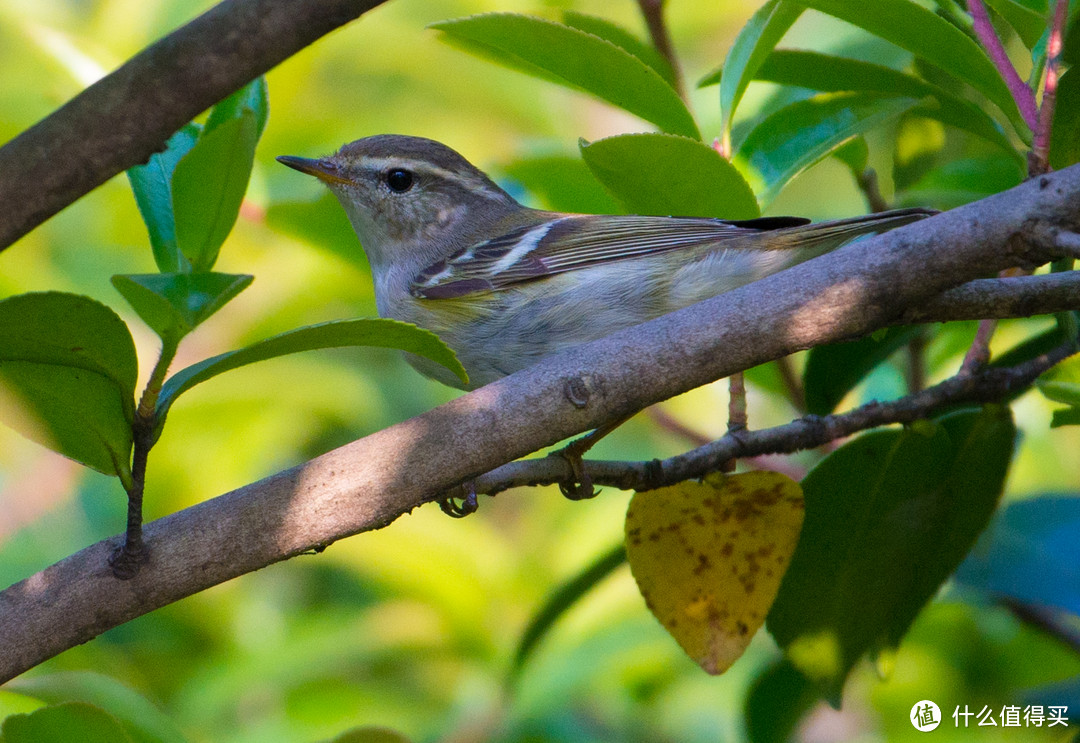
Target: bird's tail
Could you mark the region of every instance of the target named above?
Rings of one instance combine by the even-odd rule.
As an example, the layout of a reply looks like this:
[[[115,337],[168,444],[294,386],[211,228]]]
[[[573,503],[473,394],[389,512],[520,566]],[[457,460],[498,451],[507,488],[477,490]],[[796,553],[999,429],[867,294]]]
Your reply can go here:
[[[768,249],[798,249],[802,260],[831,251],[863,235],[878,234],[938,214],[936,210],[921,208],[907,208],[836,220],[813,223],[795,218],[765,218],[731,223],[738,226],[769,231],[769,239],[762,246]]]

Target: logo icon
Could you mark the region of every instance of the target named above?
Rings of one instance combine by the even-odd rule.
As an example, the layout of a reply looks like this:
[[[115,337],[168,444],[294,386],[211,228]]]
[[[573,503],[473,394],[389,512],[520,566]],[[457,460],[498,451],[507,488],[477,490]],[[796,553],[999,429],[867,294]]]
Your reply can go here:
[[[939,707],[932,700],[923,700],[916,703],[911,710],[910,719],[914,727],[921,732],[928,732],[937,728],[941,721],[941,713]]]

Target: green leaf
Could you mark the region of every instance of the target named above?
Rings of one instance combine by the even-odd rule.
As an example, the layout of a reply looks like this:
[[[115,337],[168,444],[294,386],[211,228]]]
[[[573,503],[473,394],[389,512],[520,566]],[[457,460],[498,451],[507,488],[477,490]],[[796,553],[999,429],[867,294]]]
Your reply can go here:
[[[1068,408],[1054,410],[1052,415],[1051,428],[1080,423],[1080,382],[1063,379],[1044,378],[1037,381],[1036,385],[1040,391],[1048,400],[1066,404]]]
[[[836,149],[832,154],[849,168],[853,176],[857,179],[864,173],[868,166],[869,160],[869,148],[864,137],[858,136]]]
[[[218,273],[163,273],[149,274],[116,275],[112,277],[112,284],[128,302],[144,322],[164,340],[175,343],[235,297],[253,281],[253,276]]]
[[[368,269],[367,260],[344,210],[334,195],[328,189],[321,189],[320,197],[311,201],[293,201],[276,203],[267,208],[266,223],[270,228],[293,236],[310,244],[327,250],[353,264]]]
[[[795,729],[801,719],[817,702],[818,695],[812,683],[784,658],[764,670],[751,685],[745,706],[745,716],[748,740],[752,743],[785,743],[791,739]]]
[[[1034,48],[1047,28],[1047,19],[1045,15],[1012,0],[986,0],[986,4],[1001,16],[1017,33],[1028,49]]]
[[[505,13],[490,13],[432,24],[452,41],[464,44],[468,50],[480,53],[502,64],[585,91],[636,115],[666,131],[698,139],[700,134],[691,114],[676,92],[660,74],[629,52],[598,36],[554,22],[527,16]]]
[[[251,172],[257,137],[256,115],[245,109],[238,118],[221,123],[214,129],[203,134],[193,148],[177,163],[172,183],[177,245],[190,262],[194,272],[206,272],[212,268],[222,244],[235,224]]]
[[[336,321],[303,327],[274,336],[242,349],[224,353],[183,369],[166,381],[160,394],[156,414],[159,429],[169,409],[179,395],[197,385],[227,371],[260,361],[305,351],[329,348],[361,346],[395,348],[427,358],[448,369],[466,384],[469,377],[454,354],[435,334],[407,323],[383,318],[363,318],[351,320]]]
[[[83,743],[133,743],[132,739],[115,719],[99,708],[80,702],[73,702],[43,708],[29,714],[13,715],[4,720],[1,730],[4,743],[69,743],[74,740]]]
[[[85,296],[59,292],[42,292],[17,295],[0,301],[0,359],[27,361],[83,368],[106,377],[132,399],[127,407],[134,414],[134,393],[138,371],[135,347],[127,327],[117,314],[100,302]]]
[[[87,297],[56,292],[22,294],[0,301],[0,380],[15,397],[26,405],[26,416],[8,422],[22,434],[62,454],[105,473],[124,476],[128,473],[137,367],[134,344],[126,325],[111,309]]]
[[[1080,408],[1071,407],[1067,408],[1057,409],[1053,411],[1050,427],[1053,428],[1075,425],[1080,425]]]
[[[260,76],[221,101],[213,107],[205,125],[204,136],[226,122],[241,118],[244,111],[249,111],[254,115],[256,124],[256,139],[260,138],[266,126],[269,114],[268,91],[266,82],[264,77]]]
[[[882,339],[869,337],[850,342],[815,347],[809,352],[804,373],[804,380],[807,410],[811,414],[824,416],[832,413],[843,398],[876,367],[922,332],[922,328],[918,326],[888,328]]]
[[[518,181],[539,199],[545,208],[557,211],[600,214],[611,214],[620,212],[622,207],[593,175],[581,157],[561,155],[549,155],[520,160],[507,165],[504,169],[507,175]]]
[[[1055,169],[1062,169],[1080,161],[1080,73],[1074,68],[1062,75],[1058,82],[1057,95],[1052,128],[1049,156],[1050,165]]]
[[[989,58],[972,38],[935,13],[910,0],[877,0],[872,3],[858,3],[847,0],[798,0],[801,4],[848,22],[888,41],[928,61],[982,93],[1007,116],[1020,136],[1030,141],[1031,133],[1024,121],[1006,85]]]
[[[1023,180],[1023,172],[1015,160],[992,156],[951,160],[928,172],[915,183],[898,194],[899,205],[915,205],[932,206],[939,209],[950,209],[1014,187]]]
[[[127,476],[132,442],[131,428],[124,409],[124,401],[108,378],[85,369],[32,362],[0,360],[0,386],[26,406],[25,413],[16,412],[16,418],[6,422],[24,436],[54,451],[108,475]]]
[[[1068,28],[1065,34],[1064,45],[1062,52],[1062,61],[1069,65],[1074,66],[1080,63],[1080,13],[1075,13],[1075,7],[1073,11],[1074,15],[1068,26]]]
[[[999,405],[951,414],[917,428],[867,433],[830,454],[804,480],[806,515],[801,540],[768,618],[768,627],[794,666],[815,681],[835,704],[847,673],[862,655],[896,646],[922,607],[960,563],[990,519],[1001,492],[1017,432],[1008,409]]]
[[[55,705],[65,702],[80,702],[93,705],[106,711],[116,719],[135,743],[184,743],[185,738],[170,718],[143,696],[110,677],[90,672],[60,672],[33,676],[25,676],[8,683],[10,689]]]
[[[603,554],[577,574],[557,588],[534,615],[520,638],[511,666],[511,675],[516,678],[530,657],[533,651],[554,625],[557,620],[598,584],[618,568],[626,563],[626,552],[623,544],[619,543],[614,548]]]
[[[172,197],[172,177],[179,160],[192,149],[202,128],[193,123],[185,126],[169,138],[163,151],[152,155],[146,164],[129,169],[127,175],[143,220],[147,227],[156,264],[160,270],[169,272],[189,270],[191,266],[177,246]]]
[[[787,106],[767,117],[751,130],[739,147],[734,162],[750,183],[762,205],[768,204],[789,181],[805,169],[824,158],[851,139],[911,109],[918,102],[912,99],[865,93],[822,94]]]
[[[669,62],[655,47],[639,38],[625,29],[603,18],[568,10],[562,15],[566,25],[604,39],[623,49],[652,68],[674,89],[677,85],[674,72]]]
[[[782,397],[789,397],[792,393],[789,387],[785,384],[784,375],[777,362],[769,362],[744,371],[745,381],[749,384],[754,385],[769,393]]]
[[[776,50],[762,64],[755,79],[825,92],[862,91],[912,98],[933,98],[916,109],[918,113],[971,133],[993,143],[1016,157],[1020,157],[997,123],[979,107],[939,87],[914,76],[885,66],[853,59],[800,50]]]
[[[665,134],[630,134],[611,137],[590,143],[580,142],[582,156],[594,176],[634,214],[716,217],[727,219],[753,219],[760,215],[754,195],[738,171],[712,148],[696,140]]]
[[[892,178],[894,187],[898,193],[911,186],[932,169],[953,158],[945,151],[947,136],[944,126],[938,121],[917,116],[906,115],[901,117],[894,129],[892,151]]]
[[[784,35],[803,12],[803,7],[797,3],[786,0],[770,0],[756,12],[740,31],[726,57],[720,76],[720,105],[722,116],[722,131],[725,137],[729,135],[735,111],[741,100],[749,83],[765,59]]]
[[[347,731],[334,738],[330,743],[411,743],[410,739],[398,732],[388,728],[365,726]]]
[[[1080,407],[1080,383],[1067,381],[1045,380],[1039,380],[1036,384],[1042,394],[1049,400],[1066,404],[1071,406]]]
[[[920,98],[943,92],[940,88],[919,78],[883,65],[813,51],[777,49],[760,66],[753,79],[806,88],[823,92],[860,91],[884,93],[914,98]]]

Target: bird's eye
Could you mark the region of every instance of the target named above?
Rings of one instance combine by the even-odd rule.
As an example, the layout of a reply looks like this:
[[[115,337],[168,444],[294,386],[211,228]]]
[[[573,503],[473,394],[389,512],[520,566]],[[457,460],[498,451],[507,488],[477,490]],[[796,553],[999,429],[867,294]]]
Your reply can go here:
[[[413,175],[410,171],[399,168],[388,170],[385,177],[387,186],[394,192],[401,193],[408,191],[414,183]]]

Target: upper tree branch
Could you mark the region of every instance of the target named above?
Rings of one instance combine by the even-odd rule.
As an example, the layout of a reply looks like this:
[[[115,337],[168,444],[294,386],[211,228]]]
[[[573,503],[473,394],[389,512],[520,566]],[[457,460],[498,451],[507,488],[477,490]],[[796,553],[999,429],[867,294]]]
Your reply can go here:
[[[1037,265],[1058,257],[1067,249],[1080,253],[1072,232],[1080,231],[1080,165],[1027,182],[1012,190],[844,248],[717,297],[553,357],[407,421],[378,432],[294,468],[146,525],[145,536],[151,559],[129,582],[115,579],[106,562],[119,537],[93,545],[0,593],[0,679],[5,679],[125,621],[216,584],[358,532],[378,528],[463,481],[580,432],[743,369],[810,347],[864,334],[885,325],[950,288],[1012,265]]]
[[[384,0],[227,0],[141,52],[109,75],[89,87],[59,109],[0,148],[0,250],[111,177],[147,160],[173,132],[221,99],[332,30],[352,20]]]

